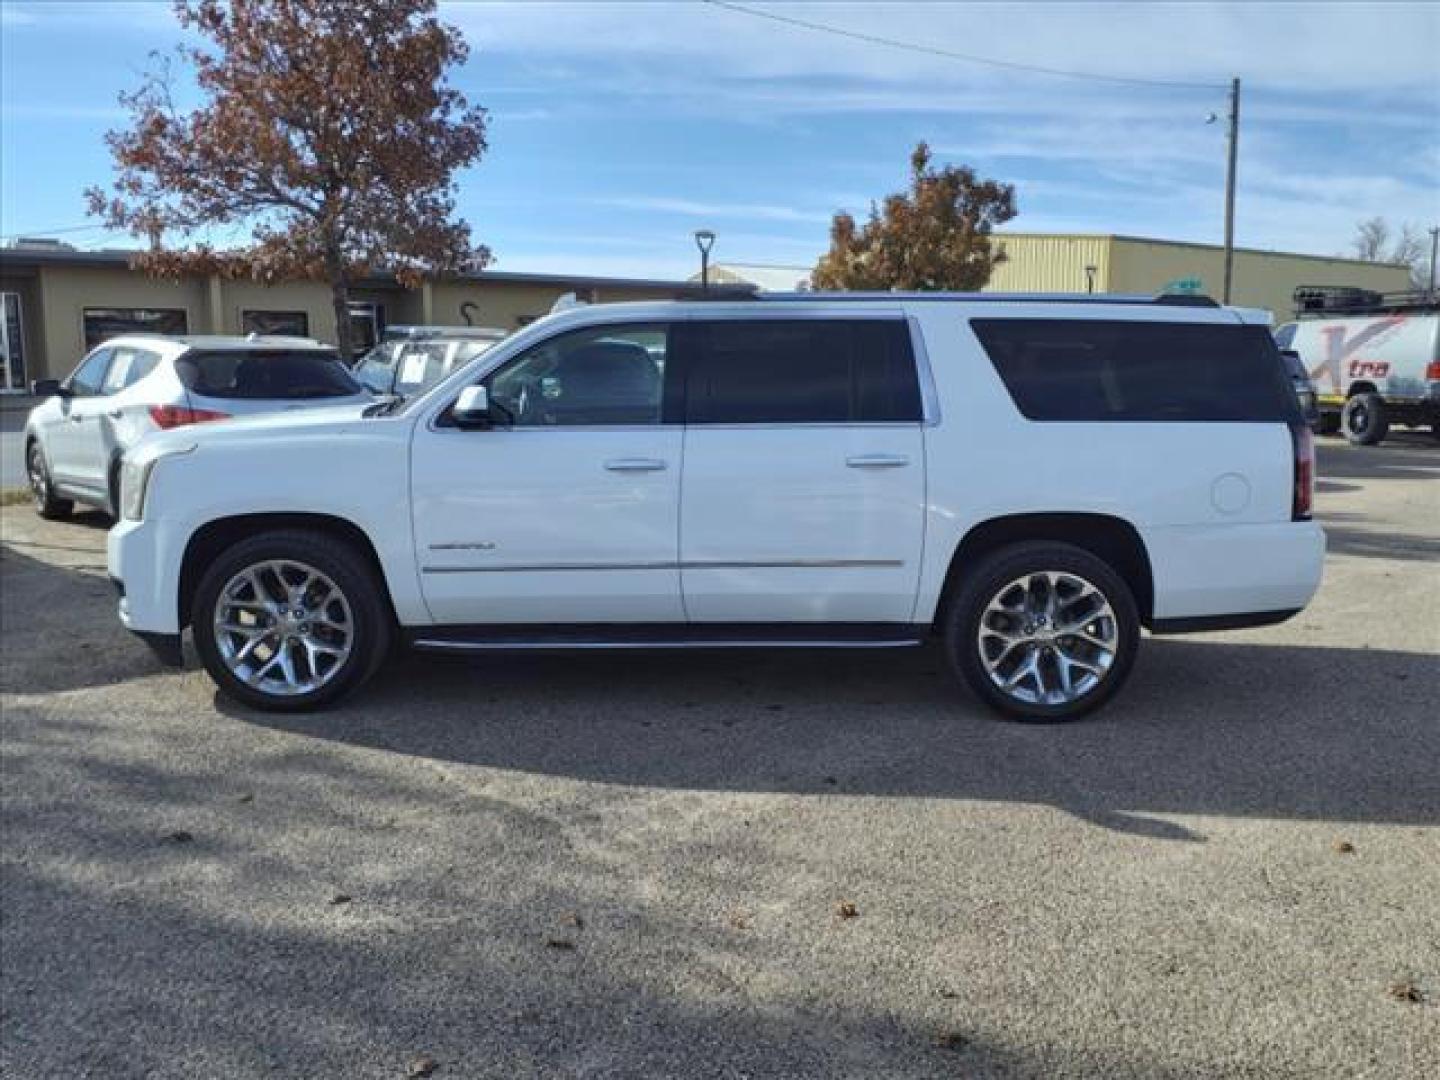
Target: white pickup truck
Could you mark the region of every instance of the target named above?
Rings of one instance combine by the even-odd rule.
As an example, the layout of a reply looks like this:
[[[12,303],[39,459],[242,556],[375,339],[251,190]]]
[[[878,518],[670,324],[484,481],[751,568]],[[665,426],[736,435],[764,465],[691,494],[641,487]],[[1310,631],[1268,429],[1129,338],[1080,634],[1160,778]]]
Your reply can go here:
[[[121,486],[122,519],[109,535],[108,555],[123,622],[175,661],[187,626],[208,671],[227,694],[259,708],[318,708],[355,689],[379,667],[392,642],[445,652],[572,648],[898,647],[937,640],[964,683],[1005,715],[1048,720],[1076,716],[1108,700],[1130,672],[1144,627],[1158,633],[1272,624],[1305,607],[1319,583],[1325,537],[1311,517],[1314,452],[1268,329],[1205,299],[805,293],[750,299],[605,305],[566,311],[533,323],[415,399],[357,410],[245,419],[159,433],[125,457]]]

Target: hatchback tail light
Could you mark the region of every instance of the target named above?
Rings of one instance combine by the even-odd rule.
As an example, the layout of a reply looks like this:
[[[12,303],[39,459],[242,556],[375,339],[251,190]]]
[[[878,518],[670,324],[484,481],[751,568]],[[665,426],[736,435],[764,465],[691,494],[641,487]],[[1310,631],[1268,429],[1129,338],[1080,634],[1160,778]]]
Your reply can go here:
[[[157,426],[163,429],[169,429],[192,424],[228,419],[231,415],[218,411],[169,405],[156,405],[150,407],[148,411],[151,418]]]
[[[1292,503],[1292,520],[1299,521],[1310,520],[1312,516],[1316,460],[1313,434],[1307,424],[1293,422],[1290,426],[1293,450],[1294,485]]]
[[[1426,381],[1440,381],[1440,359],[1427,364],[1425,371],[1425,377]]]

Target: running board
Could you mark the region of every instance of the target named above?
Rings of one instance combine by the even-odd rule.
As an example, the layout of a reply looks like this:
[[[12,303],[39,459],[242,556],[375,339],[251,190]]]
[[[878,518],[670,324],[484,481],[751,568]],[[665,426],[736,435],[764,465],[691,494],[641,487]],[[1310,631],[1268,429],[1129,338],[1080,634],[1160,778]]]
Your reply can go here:
[[[887,648],[919,646],[929,634],[929,626],[902,624],[619,624],[444,626],[407,628],[405,636],[412,649],[444,652],[475,652],[529,650],[775,648]]]

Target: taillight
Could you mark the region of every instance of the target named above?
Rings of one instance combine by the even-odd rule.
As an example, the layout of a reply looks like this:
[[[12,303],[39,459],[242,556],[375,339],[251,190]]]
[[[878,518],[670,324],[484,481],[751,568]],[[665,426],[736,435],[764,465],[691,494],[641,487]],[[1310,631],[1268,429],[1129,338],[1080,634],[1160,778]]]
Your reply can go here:
[[[1426,381],[1440,381],[1440,359],[1427,364],[1425,371],[1425,377]]]
[[[163,429],[169,429],[192,424],[228,419],[230,415],[218,411],[169,405],[156,405],[150,407],[148,411],[151,418],[157,426]]]
[[[1294,459],[1294,485],[1292,503],[1292,520],[1299,521],[1308,520],[1312,517],[1316,459],[1313,434],[1307,424],[1290,424]]]

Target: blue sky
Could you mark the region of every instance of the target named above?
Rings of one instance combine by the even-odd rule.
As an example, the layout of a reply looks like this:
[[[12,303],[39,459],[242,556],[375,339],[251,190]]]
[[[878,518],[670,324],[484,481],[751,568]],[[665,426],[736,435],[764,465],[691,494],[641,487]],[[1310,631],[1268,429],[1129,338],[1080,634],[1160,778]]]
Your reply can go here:
[[[1207,112],[1224,113],[1228,77],[1244,79],[1237,244],[1327,254],[1345,251],[1357,220],[1377,215],[1427,228],[1440,218],[1440,4],[1315,3],[1247,4],[779,4],[769,10],[848,29],[1021,63],[1137,78],[1218,84],[1215,90],[1114,85],[989,68],[827,36],[699,3],[470,3],[441,5],[472,43],[472,59],[453,81],[492,113],[489,155],[459,178],[461,212],[504,270],[671,276],[693,272],[695,228],[714,228],[719,261],[809,264],[823,251],[833,210],[864,211],[869,200],[903,186],[909,149],[925,138],[940,156],[1016,185],[1020,212],[1011,230],[1112,232],[1218,243],[1223,211],[1224,125],[1204,123]],[[170,49],[180,37],[167,3],[35,3],[0,0],[0,231],[5,237],[87,226],[81,190],[111,177],[103,133],[125,120],[115,96],[138,83],[150,51]],[[128,246],[130,240],[93,229],[59,234],[82,247]]]

